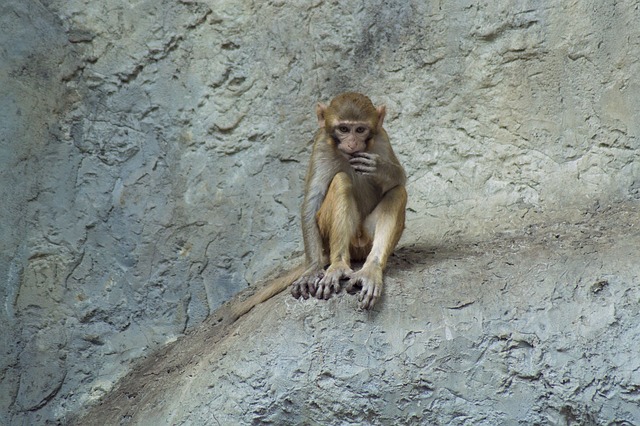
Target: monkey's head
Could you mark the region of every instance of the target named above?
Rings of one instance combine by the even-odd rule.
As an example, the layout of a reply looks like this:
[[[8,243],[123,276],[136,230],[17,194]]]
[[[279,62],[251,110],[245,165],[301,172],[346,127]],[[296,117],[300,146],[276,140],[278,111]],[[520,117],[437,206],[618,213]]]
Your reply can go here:
[[[377,133],[381,130],[386,110],[384,105],[376,108],[368,97],[358,93],[348,92],[334,97],[329,105],[319,103],[316,109],[319,126],[325,129],[326,133],[330,136],[329,143],[335,143],[338,149],[349,155],[366,150],[368,144]]]

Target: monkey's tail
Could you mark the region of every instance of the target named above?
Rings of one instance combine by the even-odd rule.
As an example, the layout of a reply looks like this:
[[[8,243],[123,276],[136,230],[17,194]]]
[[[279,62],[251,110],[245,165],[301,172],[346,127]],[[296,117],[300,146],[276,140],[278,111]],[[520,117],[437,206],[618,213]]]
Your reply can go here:
[[[252,295],[245,300],[231,307],[231,321],[233,322],[250,311],[252,309],[259,304],[271,298],[285,290],[286,288],[304,272],[304,266],[301,265],[284,274],[267,282],[263,287],[258,290]]]

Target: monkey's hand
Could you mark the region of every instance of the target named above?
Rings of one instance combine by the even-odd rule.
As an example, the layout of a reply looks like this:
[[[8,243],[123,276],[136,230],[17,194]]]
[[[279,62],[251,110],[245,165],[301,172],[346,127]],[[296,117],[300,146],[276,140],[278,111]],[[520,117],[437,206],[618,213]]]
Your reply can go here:
[[[368,175],[375,175],[378,169],[380,156],[378,154],[365,152],[358,152],[353,154],[351,159],[349,161],[350,165],[354,168],[356,172],[361,174]]]
[[[305,299],[308,299],[310,295],[315,297],[319,282],[324,278],[324,271],[322,267],[313,265],[305,270],[299,278],[292,283],[291,288],[291,293],[293,297],[297,299],[301,296]]]
[[[350,294],[354,294],[359,292],[358,298],[360,309],[371,309],[375,305],[381,294],[383,285],[382,270],[379,266],[373,266],[364,268],[359,271],[352,274],[351,275],[346,287],[346,291]]]
[[[337,293],[341,290],[340,280],[344,278],[348,278],[353,272],[351,268],[344,262],[333,262],[326,271],[323,278],[319,282],[316,295],[317,298],[326,300],[330,298],[332,294]]]

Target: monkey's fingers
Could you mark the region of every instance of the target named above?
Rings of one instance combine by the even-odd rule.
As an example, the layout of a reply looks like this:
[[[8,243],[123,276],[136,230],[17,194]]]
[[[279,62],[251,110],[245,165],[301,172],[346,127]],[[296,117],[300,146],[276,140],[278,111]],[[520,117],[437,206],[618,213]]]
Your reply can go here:
[[[353,164],[352,166],[355,171],[361,173],[371,174],[375,173],[376,169],[375,167],[366,165],[358,164]]]
[[[315,297],[317,293],[319,284],[322,279],[323,279],[324,275],[321,271],[313,277],[311,277],[308,283],[308,287],[309,293],[312,297]]]
[[[363,286],[362,290],[358,297],[360,304],[360,308],[366,310],[372,309],[379,297],[381,292],[379,286],[372,283]]]
[[[375,159],[368,157],[354,157],[349,160],[349,163],[353,166],[358,165],[362,165],[366,166],[375,167],[375,166],[377,162]]]
[[[331,297],[333,293],[337,293],[340,287],[339,284],[339,278],[333,275],[328,275],[320,282],[318,286],[318,290],[315,296],[319,299],[327,300]]]
[[[332,268],[328,269],[318,284],[318,291],[316,295],[317,299],[329,299],[334,293],[336,294],[341,291],[341,286],[340,282],[343,278],[347,278],[353,271],[348,267],[342,267]]]
[[[291,293],[293,297],[297,299],[302,296],[304,299],[308,299],[310,295],[311,296],[315,296],[318,282],[322,279],[323,275],[322,271],[320,272],[316,272],[306,273],[296,280],[291,286]]]
[[[374,175],[375,173],[375,168],[365,167],[354,167],[357,173],[364,175]]]
[[[332,294],[331,287],[330,285],[320,285],[319,290],[316,295],[317,299],[322,300],[326,300],[330,299]]]
[[[363,152],[357,152],[353,154],[352,155],[353,158],[361,158],[370,159],[374,159],[379,155],[371,153],[362,151]]]
[[[376,162],[368,159],[362,158],[353,158],[349,160],[350,164],[357,172],[365,174],[371,174],[375,173],[376,169]]]
[[[347,291],[356,289],[359,290],[358,299],[360,308],[367,310],[373,308],[381,294],[383,285],[382,278],[382,270],[379,268],[364,268],[352,275]]]

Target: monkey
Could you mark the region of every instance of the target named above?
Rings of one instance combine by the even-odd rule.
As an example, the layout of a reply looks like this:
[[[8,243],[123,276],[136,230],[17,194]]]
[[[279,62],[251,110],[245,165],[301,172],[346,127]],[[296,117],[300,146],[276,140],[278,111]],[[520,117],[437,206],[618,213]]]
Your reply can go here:
[[[290,285],[292,297],[327,299],[342,289],[341,281],[346,281],[346,291],[351,294],[358,293],[359,308],[367,310],[373,308],[381,294],[383,286],[383,273],[388,259],[400,239],[405,226],[405,213],[407,200],[406,175],[391,146],[388,135],[383,126],[386,110],[384,105],[376,107],[366,95],[347,91],[335,97],[328,104],[318,103],[316,109],[318,126],[307,171],[301,213],[305,260],[304,271]],[[351,270],[351,260],[365,261],[358,272]]]
[[[347,292],[359,294],[360,308],[372,309],[382,292],[382,272],[404,229],[407,194],[405,189],[406,175],[391,146],[383,124],[386,112],[386,106],[374,107],[370,99],[362,94],[348,92],[337,96],[327,105],[319,103],[316,108],[319,128],[315,135],[310,162],[307,171],[302,209],[302,226],[305,251],[305,263],[266,282],[248,295],[238,297],[219,308],[214,318],[216,324],[228,326],[260,304],[289,288],[294,297],[327,299],[341,290],[340,280],[347,279]],[[359,272],[351,271],[350,259],[366,261]],[[324,270],[329,259],[330,265]]]
[[[386,106],[375,108],[369,98],[361,94],[348,92],[337,96],[327,105],[319,103],[316,108],[319,128],[314,139],[311,158],[307,171],[302,212],[302,223],[305,252],[305,263],[267,282],[249,296],[240,298],[222,306],[216,314],[217,324],[229,325],[257,306],[289,287],[295,298],[314,296],[325,300],[341,290],[340,281],[347,278],[347,291],[354,294],[360,290],[359,299],[361,308],[371,309],[382,293],[382,272],[404,229],[407,194],[405,188],[405,173],[391,147],[388,136],[383,127]],[[350,268],[350,259],[366,261],[360,271],[354,273]],[[331,263],[325,272],[324,266],[329,258]]]

